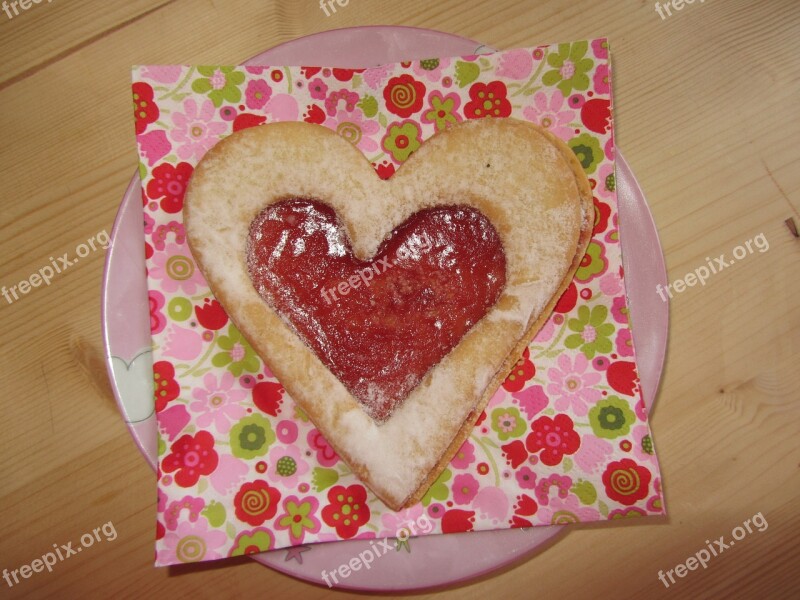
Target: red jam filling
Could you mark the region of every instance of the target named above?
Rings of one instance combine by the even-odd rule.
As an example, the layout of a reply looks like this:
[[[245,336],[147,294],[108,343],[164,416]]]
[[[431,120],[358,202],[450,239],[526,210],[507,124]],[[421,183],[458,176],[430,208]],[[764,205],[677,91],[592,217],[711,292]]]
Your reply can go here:
[[[420,382],[427,372],[444,358],[496,302],[505,285],[506,261],[499,235],[487,218],[474,208],[462,205],[438,206],[416,212],[385,239],[372,259],[364,262],[353,255],[349,237],[333,209],[318,200],[290,198],[266,207],[252,222],[247,243],[247,265],[255,288],[264,300],[281,315],[376,421],[384,421]]]

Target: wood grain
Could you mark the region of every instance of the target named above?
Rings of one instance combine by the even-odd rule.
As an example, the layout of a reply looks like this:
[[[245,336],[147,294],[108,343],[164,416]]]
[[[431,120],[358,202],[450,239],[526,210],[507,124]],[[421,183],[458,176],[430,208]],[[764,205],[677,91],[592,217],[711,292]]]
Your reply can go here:
[[[652,425],[664,475],[669,517],[632,525],[579,527],[531,560],[468,585],[420,595],[470,599],[488,597],[786,597],[797,591],[796,571],[800,560],[800,393],[797,386],[800,332],[800,245],[783,222],[791,216],[800,226],[800,7],[795,0],[694,2],[662,21],[650,1],[539,2],[444,0],[437,3],[354,0],[327,18],[314,1],[214,0],[56,0],[37,4],[10,20],[0,11],[0,284],[10,286],[102,230],[110,232],[116,209],[137,162],[130,113],[130,66],[145,63],[239,62],[277,43],[327,29],[372,24],[408,25],[448,31],[503,48],[607,35],[612,44],[617,140],[643,187],[660,232],[671,281],[763,232],[770,250],[753,254],[672,299],[669,353]],[[103,252],[95,252],[53,280],[9,305],[0,297],[3,420],[0,424],[0,568],[16,569],[59,544],[112,520],[119,535],[11,588],[0,579],[2,597],[344,597],[349,594],[302,583],[245,560],[187,568],[156,569],[152,566],[155,504],[153,477],[120,420],[105,372],[99,314]],[[770,525],[666,589],[657,572],[670,569],[760,511]]]

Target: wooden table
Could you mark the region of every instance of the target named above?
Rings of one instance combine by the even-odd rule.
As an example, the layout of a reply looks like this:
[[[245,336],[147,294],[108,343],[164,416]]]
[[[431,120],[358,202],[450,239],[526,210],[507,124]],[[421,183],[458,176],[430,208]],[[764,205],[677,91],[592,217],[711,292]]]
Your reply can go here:
[[[701,0],[659,13],[651,2],[597,0],[581,2],[374,1],[352,0],[327,17],[315,1],[86,0],[18,1],[0,13],[0,61],[1,285],[12,286],[103,230],[110,231],[121,196],[137,162],[130,112],[130,64],[238,62],[276,44],[321,30],[369,24],[400,24],[448,31],[504,48],[606,35],[612,40],[618,142],[643,186],[659,229],[671,282],[763,233],[770,245],[673,298],[668,358],[652,424],[664,475],[669,518],[632,525],[579,527],[538,557],[472,584],[430,595],[454,598],[513,597],[742,597],[779,598],[796,591],[800,551],[800,395],[796,382],[800,347],[800,244],[783,221],[800,220],[800,7],[795,0]],[[0,297],[3,418],[0,425],[0,568],[13,569],[111,520],[119,536],[56,565],[53,573],[35,573],[12,588],[0,579],[1,597],[342,597],[346,594],[302,583],[246,560],[188,568],[154,569],[154,476],[134,445],[117,410],[105,371],[99,310],[103,251],[94,251],[44,286],[33,288],[11,304]],[[736,528],[759,512],[769,524],[666,588],[657,577]]]

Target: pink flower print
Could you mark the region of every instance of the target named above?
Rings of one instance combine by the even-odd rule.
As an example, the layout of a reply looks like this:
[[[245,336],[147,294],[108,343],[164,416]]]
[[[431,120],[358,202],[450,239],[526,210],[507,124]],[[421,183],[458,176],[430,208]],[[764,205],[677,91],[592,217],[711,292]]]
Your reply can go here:
[[[423,531],[426,529],[430,530],[432,524],[425,513],[422,505],[418,503],[409,508],[396,512],[390,511],[384,512],[381,518],[381,522],[383,527],[378,534],[381,537],[402,537],[416,535],[427,532]],[[405,529],[406,533],[401,532]]]
[[[247,476],[249,469],[247,464],[243,461],[229,454],[220,454],[218,465],[216,469],[209,477],[212,486],[220,495],[229,495],[234,490],[238,489]]]
[[[614,140],[613,136],[610,136],[606,143],[604,147],[604,151],[605,155],[608,160],[613,160],[615,155],[614,146]]]
[[[292,489],[296,487],[299,479],[309,471],[309,465],[303,458],[302,454],[297,446],[293,445],[286,446],[277,446],[272,448],[269,453],[267,462],[268,466],[267,477],[274,483],[280,483],[288,489]]]
[[[164,307],[165,299],[164,295],[159,292],[151,289],[148,293],[150,320],[150,326],[151,334],[155,334],[161,332],[164,328],[167,321],[165,316],[161,309]]]
[[[551,383],[547,386],[547,392],[554,401],[554,406],[557,411],[571,410],[576,416],[583,417],[588,413],[589,405],[595,403],[603,396],[599,389],[592,387],[602,379],[601,375],[595,371],[586,372],[590,363],[583,353],[575,353],[574,362],[570,360],[569,353],[562,353],[557,360],[558,368],[548,368],[548,377]]]
[[[214,121],[215,110],[213,102],[207,99],[203,101],[202,106],[198,107],[197,102],[192,98],[188,98],[183,105],[183,112],[176,112],[171,116],[174,126],[171,131],[170,136],[174,142],[178,143],[177,154],[182,161],[193,157],[198,160],[218,141],[219,137],[226,129],[226,124]]]
[[[309,82],[308,87],[309,92],[312,98],[318,100],[324,100],[327,94],[328,87],[321,78],[316,78]]]
[[[345,89],[341,89],[330,93],[325,101],[325,108],[329,116],[334,116],[338,110],[340,102],[343,104],[343,107],[346,112],[351,112],[355,110],[357,102],[359,101],[359,94]]]
[[[451,58],[439,58],[437,59],[430,59],[419,61],[413,61],[413,72],[420,78],[424,77],[432,82],[436,82],[442,77],[442,71],[451,65]]]
[[[297,100],[293,97],[287,94],[276,94],[267,103],[264,109],[265,113],[270,116],[272,121],[296,121],[298,117],[299,111]]]
[[[629,311],[626,305],[625,296],[616,296],[612,302],[611,313],[614,320],[619,323],[626,324],[628,323],[628,317]]]
[[[191,393],[195,401],[190,404],[190,408],[196,416],[196,424],[202,428],[206,428],[213,423],[219,433],[226,434],[230,431],[231,425],[246,416],[246,409],[238,403],[246,399],[248,391],[234,386],[235,379],[231,372],[225,371],[219,378],[212,372],[206,374],[203,379],[203,387],[195,387]]]
[[[227,543],[228,539],[224,531],[209,529],[207,519],[201,516],[196,522],[184,521],[179,524],[175,531],[167,532],[162,541],[162,549],[158,551],[157,561],[159,565],[199,562],[224,557],[217,549]]]
[[[602,276],[599,282],[600,289],[604,295],[611,297],[619,295],[623,290],[622,285],[622,281],[618,272],[614,270],[610,270]]]
[[[626,327],[619,330],[616,337],[615,342],[617,353],[620,357],[629,357],[634,355],[633,345],[633,341],[630,329]]]
[[[468,504],[474,499],[478,492],[479,484],[476,478],[470,474],[459,474],[454,477],[452,487],[453,497],[454,503],[461,505]]]
[[[550,489],[555,488],[557,497],[562,498],[566,498],[569,494],[570,487],[572,486],[572,479],[567,476],[562,476],[558,474],[553,474],[548,477],[542,478],[535,487],[535,494],[540,506],[547,506],[550,502],[552,494]]]
[[[390,65],[384,65],[366,69],[363,73],[363,77],[366,84],[373,90],[378,89],[393,71],[393,67]]]
[[[636,404],[634,409],[637,416],[639,420],[643,421],[647,421],[647,409],[642,398]]]
[[[378,142],[370,136],[378,133],[380,126],[377,120],[365,119],[361,110],[357,108],[351,112],[339,111],[334,117],[328,117],[324,123],[325,126],[331,129],[358,148],[365,154],[375,152],[378,148]]]
[[[157,491],[157,513],[163,513],[166,509],[168,501],[168,496],[159,488]]]
[[[575,118],[575,112],[570,110],[561,110],[564,103],[564,97],[560,90],[554,90],[548,99],[548,93],[541,91],[533,96],[533,105],[526,107],[523,112],[524,117],[530,121],[535,123],[562,139],[566,141],[573,137],[573,130],[570,124]]]
[[[173,293],[179,290],[184,294],[191,296],[196,294],[198,289],[208,287],[201,273],[194,263],[189,250],[185,245],[168,244],[163,252],[155,252],[152,258],[152,262],[149,272],[151,278],[159,281],[163,292]]]
[[[202,498],[195,498],[188,495],[178,501],[174,501],[170,503],[164,514],[166,528],[173,531],[177,528],[181,513],[184,510],[188,511],[188,520],[191,522],[196,522],[201,512],[205,506],[205,500]]]
[[[607,64],[600,64],[597,68],[593,78],[594,87],[597,94],[607,94],[610,92],[609,77],[609,68]]]
[[[179,326],[174,323],[168,323],[164,336],[164,343],[162,347],[163,356],[185,361],[190,361],[195,359],[201,354],[203,343],[201,335],[194,328],[187,328]]]
[[[533,69],[533,56],[528,50],[520,49],[505,52],[501,54],[498,68],[497,69],[497,75],[519,80],[528,78],[531,74]]]
[[[177,82],[181,75],[184,68],[179,65],[175,66],[171,65],[159,65],[155,66],[147,66],[142,68],[142,76],[145,78],[150,79],[156,82],[166,84]]]
[[[158,428],[166,436],[168,441],[172,442],[183,430],[188,424],[191,418],[185,405],[181,404],[174,404],[158,413]]]
[[[317,429],[312,429],[307,436],[307,441],[312,450],[316,451],[316,458],[320,465],[326,467],[330,467],[336,464],[340,460],[335,451]]]
[[[542,524],[560,525],[579,522],[590,522],[600,520],[600,513],[596,510],[590,507],[581,506],[576,495],[570,495],[565,498],[554,498],[549,506],[540,506],[537,516]]]
[[[145,235],[149,235],[153,232],[153,228],[155,221],[147,212],[143,213],[144,227],[144,231]]]
[[[593,473],[600,467],[604,467],[613,450],[613,446],[608,442],[593,435],[586,435],[582,440],[581,446],[573,457],[575,464],[582,470],[588,473]]]
[[[555,324],[553,319],[549,318],[542,327],[536,335],[533,340],[533,342],[539,344],[543,344],[551,340],[555,332]]]
[[[142,156],[147,159],[148,166],[152,166],[168,154],[172,147],[164,130],[153,130],[136,136],[137,140]]]
[[[475,460],[475,452],[474,445],[469,440],[465,440],[451,461],[451,465],[455,468],[464,469],[470,466]]]
[[[506,398],[506,390],[501,386],[492,396],[487,404],[486,409],[492,408],[502,403]]]
[[[613,197],[614,191],[616,188],[615,171],[613,163],[603,162],[598,169],[596,177],[598,182],[595,191],[598,195],[604,198],[608,198]]]
[[[155,229],[153,236],[153,245],[155,249],[160,251],[165,249],[165,245],[167,237],[170,233],[174,234],[174,239],[175,243],[181,245],[185,243],[185,230],[183,224],[176,221],[171,221],[165,225],[158,225]]]
[[[536,485],[537,475],[528,466],[524,466],[515,472],[515,477],[518,484],[522,489],[535,489]]]
[[[472,506],[478,513],[481,519],[487,519],[491,521],[494,526],[504,522],[509,512],[510,505],[508,497],[504,491],[498,487],[490,486],[480,490],[472,502]]]
[[[534,385],[517,392],[512,393],[512,397],[518,401],[520,407],[530,421],[536,415],[547,407],[549,400],[541,385]]]
[[[605,39],[595,39],[591,44],[592,50],[595,56],[600,59],[608,59],[608,41]]]
[[[272,91],[267,82],[262,79],[258,79],[249,81],[245,91],[245,96],[246,104],[249,109],[261,109],[267,102],[270,98]]]

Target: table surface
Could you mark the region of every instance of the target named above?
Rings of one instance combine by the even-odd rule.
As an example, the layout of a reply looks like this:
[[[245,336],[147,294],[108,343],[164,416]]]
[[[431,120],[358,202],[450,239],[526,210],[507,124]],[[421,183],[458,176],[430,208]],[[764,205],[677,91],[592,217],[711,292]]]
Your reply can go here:
[[[501,49],[606,35],[612,42],[618,144],[642,184],[659,229],[671,282],[762,234],[770,246],[711,276],[705,285],[687,288],[672,299],[668,356],[652,424],[664,476],[669,517],[638,524],[581,526],[533,559],[467,585],[429,594],[446,598],[519,597],[675,597],[779,597],[796,588],[800,549],[800,393],[796,387],[800,352],[800,243],[784,222],[791,217],[800,227],[800,5],[794,0],[703,0],[658,14],[652,2],[597,0],[582,2],[494,0],[391,1],[351,0],[327,18],[316,1],[84,0],[22,0],[0,15],[0,181],[0,285],[12,286],[103,230],[110,232],[118,204],[137,162],[130,111],[130,65],[161,63],[237,63],[273,45],[322,30],[369,24],[408,25],[453,32]],[[134,445],[118,412],[105,370],[100,323],[100,288],[104,254],[96,250],[43,286],[10,303],[0,297],[3,419],[0,423],[0,569],[16,569],[64,542],[111,521],[118,535],[10,587],[0,579],[1,597],[344,597],[348,594],[297,581],[245,559],[185,568],[153,568],[154,511],[153,474]],[[760,512],[767,524],[666,588],[657,575],[681,563]]]

